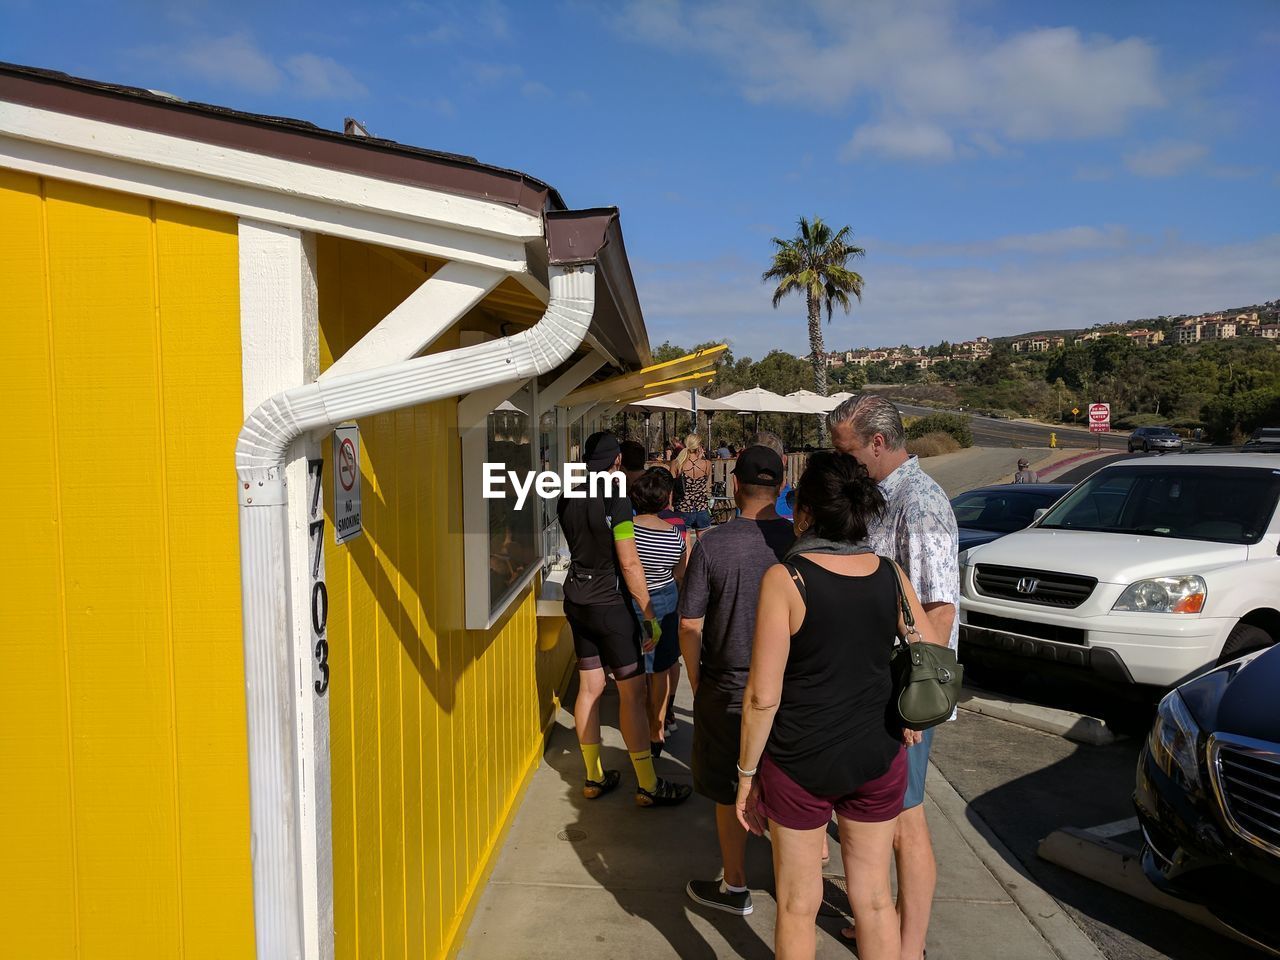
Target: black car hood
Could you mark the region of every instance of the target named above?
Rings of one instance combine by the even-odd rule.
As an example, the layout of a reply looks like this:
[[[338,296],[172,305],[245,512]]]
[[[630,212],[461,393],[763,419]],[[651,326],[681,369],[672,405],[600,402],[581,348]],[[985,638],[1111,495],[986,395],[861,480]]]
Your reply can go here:
[[[1280,742],[1280,711],[1276,705],[1277,691],[1280,691],[1280,647],[1273,647],[1238,670],[1228,683],[1218,707],[1218,731],[1273,742]]]
[[[963,550],[993,541],[1007,535],[1000,532],[970,528],[960,527],[958,531],[959,539],[959,549]]]
[[[1202,729],[1211,732],[1222,732],[1272,742],[1280,742],[1280,712],[1275,703],[1280,686],[1280,646],[1276,646],[1254,657],[1246,663],[1235,662],[1212,671],[1179,687],[1179,692]]]

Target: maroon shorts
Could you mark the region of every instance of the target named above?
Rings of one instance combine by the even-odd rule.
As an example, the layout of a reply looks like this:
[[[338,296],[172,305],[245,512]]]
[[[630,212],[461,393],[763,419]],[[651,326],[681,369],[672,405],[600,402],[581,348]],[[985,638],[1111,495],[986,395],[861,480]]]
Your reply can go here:
[[[789,829],[807,830],[823,827],[830,821],[833,811],[845,819],[863,822],[882,822],[894,819],[902,810],[908,771],[905,747],[900,749],[886,772],[880,776],[864,783],[856,791],[837,797],[817,797],[794,781],[772,761],[767,752],[762,756],[757,776],[759,783],[759,812],[772,821]]]

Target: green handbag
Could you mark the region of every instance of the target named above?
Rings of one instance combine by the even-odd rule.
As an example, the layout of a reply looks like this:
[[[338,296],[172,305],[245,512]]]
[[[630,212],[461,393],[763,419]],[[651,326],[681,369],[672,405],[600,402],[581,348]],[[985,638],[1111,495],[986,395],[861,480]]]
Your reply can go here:
[[[891,561],[895,575],[898,601],[907,636],[896,638],[890,664],[896,710],[904,726],[919,732],[950,719],[956,707],[962,686],[963,669],[957,660],[956,653],[948,647],[922,641],[910,605],[903,590],[900,568]]]

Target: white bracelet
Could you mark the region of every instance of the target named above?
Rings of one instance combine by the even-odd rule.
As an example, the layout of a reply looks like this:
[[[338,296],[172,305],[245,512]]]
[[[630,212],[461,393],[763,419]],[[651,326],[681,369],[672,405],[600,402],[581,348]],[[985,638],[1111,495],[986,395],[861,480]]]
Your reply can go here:
[[[745,770],[735,762],[735,766],[740,777],[751,777],[755,776],[758,770],[758,766],[750,770]]]

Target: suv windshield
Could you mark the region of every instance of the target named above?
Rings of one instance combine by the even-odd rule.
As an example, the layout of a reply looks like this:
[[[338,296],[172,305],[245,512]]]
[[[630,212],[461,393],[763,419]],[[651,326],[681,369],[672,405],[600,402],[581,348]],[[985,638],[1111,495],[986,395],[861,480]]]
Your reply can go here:
[[[1241,544],[1255,544],[1265,532],[1280,495],[1280,471],[1262,468],[1180,466],[1173,468],[1134,465],[1105,468],[1086,480],[1042,518],[1039,527],[1146,535]]]

